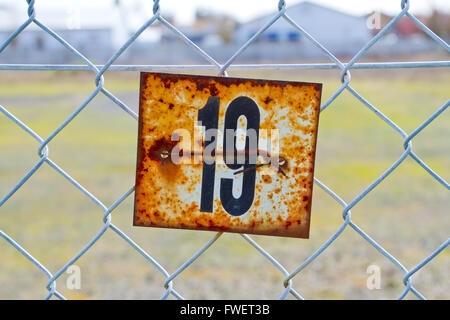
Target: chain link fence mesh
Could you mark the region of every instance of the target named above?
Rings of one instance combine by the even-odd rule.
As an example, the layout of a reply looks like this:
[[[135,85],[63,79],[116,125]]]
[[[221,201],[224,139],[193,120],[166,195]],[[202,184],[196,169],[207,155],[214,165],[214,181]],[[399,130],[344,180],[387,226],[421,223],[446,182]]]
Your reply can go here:
[[[401,148],[405,149],[398,159],[380,176],[348,203],[341,198],[336,191],[332,190],[316,178],[315,184],[322,189],[343,208],[342,214],[343,223],[328,240],[323,243],[317,250],[294,270],[289,271],[248,235],[242,234],[242,238],[246,241],[277,268],[284,278],[283,285],[284,289],[279,299],[292,295],[296,298],[303,299],[301,293],[292,287],[292,279],[300,274],[304,268],[315,261],[342,233],[346,229],[351,228],[403,273],[404,289],[397,298],[402,299],[410,292],[422,300],[425,296],[414,287],[412,279],[413,275],[448,247],[450,242],[449,238],[431,253],[427,253],[421,262],[409,269],[352,221],[351,210],[365,197],[394,171],[409,156],[443,187],[449,190],[449,183],[435,172],[412,151],[412,140],[446,110],[450,103],[450,99],[413,131],[409,134],[376,108],[351,86],[351,69],[409,68],[450,67],[450,61],[438,61],[383,63],[357,63],[378,40],[379,40],[403,17],[407,17],[416,25],[448,52],[450,52],[450,46],[409,12],[410,1],[401,0],[398,14],[352,57],[348,63],[343,63],[331,52],[304,29],[299,22],[292,20],[286,13],[286,1],[278,1],[277,11],[270,20],[230,57],[223,65],[218,62],[162,16],[160,9],[160,1],[154,1],[152,17],[139,28],[112,56],[105,65],[97,66],[39,19],[34,0],[25,0],[28,4],[28,19],[0,45],[0,53],[30,25],[34,24],[55,39],[84,64],[75,66],[65,65],[0,65],[0,70],[90,70],[94,72],[96,89],[47,137],[41,137],[5,107],[0,104],[0,112],[37,141],[37,151],[39,159],[29,172],[0,200],[0,207],[4,204],[43,166],[49,166],[72,184],[103,211],[103,227],[79,252],[56,272],[51,272],[17,241],[0,229],[0,236],[33,264],[49,278],[45,288],[49,291],[45,299],[55,298],[66,299],[57,289],[56,283],[62,274],[82,256],[107,232],[113,232],[119,235],[132,249],[137,251],[165,277],[163,285],[165,289],[162,299],[166,299],[171,295],[178,299],[183,299],[182,294],[175,289],[176,278],[221,237],[222,233],[217,233],[173,273],[169,273],[154,257],[149,254],[113,223],[111,213],[135,190],[133,185],[110,206],[106,205],[53,161],[49,156],[49,144],[97,95],[102,94],[122,109],[130,116],[137,120],[138,116],[133,110],[104,87],[104,73],[109,70],[144,70],[146,66],[121,66],[113,64],[141,34],[146,29],[158,21],[181,39],[191,48],[203,56],[210,66],[205,65],[200,67],[217,69],[219,76],[227,76],[227,70],[240,67],[232,64],[238,56],[256,40],[266,30],[279,19],[284,19],[330,59],[331,64],[311,64],[302,66],[313,69],[336,68],[341,69],[340,76],[341,86],[321,105],[321,112],[328,108],[345,89],[349,92],[404,139]],[[244,68],[278,68],[282,65],[249,65]],[[158,66],[158,69],[167,69],[171,66]],[[179,65],[178,68],[191,67]],[[289,64],[282,67],[289,68]]]

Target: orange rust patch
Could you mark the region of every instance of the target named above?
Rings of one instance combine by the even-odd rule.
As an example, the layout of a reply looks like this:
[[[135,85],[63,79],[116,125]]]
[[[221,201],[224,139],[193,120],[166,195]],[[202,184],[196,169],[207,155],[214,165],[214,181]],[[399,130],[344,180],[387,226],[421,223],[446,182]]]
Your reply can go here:
[[[321,90],[321,84],[198,76],[146,73],[141,73],[138,144],[135,198],[134,225],[221,231],[308,238],[309,228],[316,143]],[[217,139],[216,165],[213,212],[200,212],[200,203],[203,166],[201,162],[201,154],[205,145],[203,138],[196,136],[194,127],[198,117],[198,111],[204,107],[210,96],[220,98],[218,128],[223,130],[226,111],[231,101],[242,96],[252,99],[260,110],[260,130],[259,149],[262,144],[261,130],[279,129],[279,156],[280,170],[263,166],[256,168],[255,192],[251,208],[241,216],[234,216],[225,211],[220,199],[220,182],[225,173],[231,170],[223,163],[221,138]],[[192,141],[180,141],[191,145],[192,154],[200,156],[200,163],[184,163],[176,164],[171,161],[170,154],[178,141],[171,141],[171,135],[181,128],[189,132]],[[245,122],[240,118],[238,125],[244,126]],[[264,164],[264,160],[258,160],[258,164]],[[270,144],[270,132],[267,138]]]
[[[270,175],[263,175],[262,178],[263,182],[268,184],[272,183],[272,179]]]

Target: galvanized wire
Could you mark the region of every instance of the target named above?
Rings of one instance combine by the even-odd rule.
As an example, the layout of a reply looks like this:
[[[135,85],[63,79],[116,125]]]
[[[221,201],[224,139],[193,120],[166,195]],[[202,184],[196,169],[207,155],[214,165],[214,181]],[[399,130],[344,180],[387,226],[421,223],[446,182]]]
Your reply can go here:
[[[133,71],[140,71],[190,69],[216,69],[219,75],[226,76],[226,70],[240,69],[341,69],[341,86],[320,106],[323,112],[345,89],[404,139],[402,155],[382,174],[349,203],[345,202],[339,195],[315,177],[315,183],[342,207],[343,222],[336,232],[309,257],[294,270],[290,272],[249,236],[242,233],[242,237],[280,271],[284,278],[282,291],[279,298],[284,299],[289,293],[300,300],[304,298],[292,286],[292,279],[327,249],[342,233],[348,227],[352,229],[388,259],[404,274],[403,283],[405,287],[398,297],[402,300],[410,291],[420,299],[426,298],[413,286],[412,276],[446,248],[450,242],[449,238],[414,267],[408,269],[398,260],[352,221],[350,210],[355,206],[394,171],[408,157],[412,158],[429,174],[446,189],[450,189],[449,183],[435,172],[413,152],[412,140],[449,107],[450,99],[412,132],[408,134],[394,122],[382,113],[351,86],[351,69],[427,68],[440,67],[450,67],[450,61],[357,63],[373,45],[383,37],[403,17],[407,17],[416,25],[448,52],[450,52],[450,46],[409,12],[410,0],[401,0],[399,13],[366,44],[352,58],[348,63],[343,63],[301,26],[301,22],[294,21],[287,15],[285,1],[279,1],[277,7],[278,11],[245,43],[222,65],[192,41],[177,28],[161,16],[159,0],[154,1],[153,14],[112,56],[105,65],[95,65],[68,42],[36,18],[35,0],[26,0],[28,4],[28,19],[0,45],[0,54],[24,30],[33,23],[56,40],[85,64],[76,65],[0,64],[0,70],[88,70],[94,72],[96,89],[48,137],[42,138],[6,108],[0,104],[0,112],[37,141],[38,145],[37,151],[39,159],[34,166],[0,201],[0,207],[14,195],[44,164],[48,165],[78,189],[104,212],[102,219],[104,225],[93,238],[84,245],[78,253],[56,272],[52,273],[30,253],[11,237],[0,229],[0,236],[38,268],[49,279],[46,286],[48,293],[45,298],[66,299],[56,288],[56,282],[61,275],[82,256],[109,230],[116,233],[132,248],[139,253],[165,277],[163,300],[170,295],[183,300],[183,296],[174,289],[174,280],[212,245],[223,233],[217,233],[189,259],[171,274],[153,257],[137,244],[126,234],[113,224],[111,214],[122,202],[134,192],[133,185],[109,207],[102,202],[49,158],[49,144],[98,94],[102,93],[132,117],[138,119],[137,114],[104,87],[104,74],[107,70],[114,71],[126,70]],[[233,64],[236,58],[250,46],[259,36],[279,19],[284,19],[330,59],[332,63],[310,64],[260,64],[238,65]],[[117,65],[113,64],[143,32],[157,20],[204,58],[210,65]]]

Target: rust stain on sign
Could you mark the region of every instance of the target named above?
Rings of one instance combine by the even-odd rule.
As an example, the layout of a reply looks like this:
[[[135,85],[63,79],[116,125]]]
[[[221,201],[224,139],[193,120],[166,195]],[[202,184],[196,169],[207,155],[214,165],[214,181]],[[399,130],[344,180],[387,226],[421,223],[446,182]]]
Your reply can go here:
[[[135,199],[134,226],[147,226],[207,230],[308,238],[309,231],[315,152],[321,92],[321,84],[309,83],[150,73],[141,73],[138,144]],[[225,135],[228,128],[238,129],[233,144],[233,152],[228,151]],[[211,140],[204,131],[212,128],[218,129],[217,135]],[[256,143],[251,141],[250,128],[256,131]],[[268,159],[278,159],[270,165]],[[174,157],[179,156],[180,161],[174,161]]]

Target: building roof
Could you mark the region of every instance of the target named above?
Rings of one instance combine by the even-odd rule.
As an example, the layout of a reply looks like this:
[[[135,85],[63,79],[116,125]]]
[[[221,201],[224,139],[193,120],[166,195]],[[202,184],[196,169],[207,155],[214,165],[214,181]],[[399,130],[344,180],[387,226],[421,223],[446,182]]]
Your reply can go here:
[[[290,12],[302,9],[310,8],[314,8],[327,11],[336,13],[349,17],[356,18],[360,18],[364,16],[358,16],[351,14],[332,8],[319,4],[308,1],[302,1],[300,2],[292,5],[288,5],[286,13],[289,15]],[[274,12],[267,14],[250,20],[241,24],[241,25],[255,23],[261,21],[266,21],[274,16]]]

